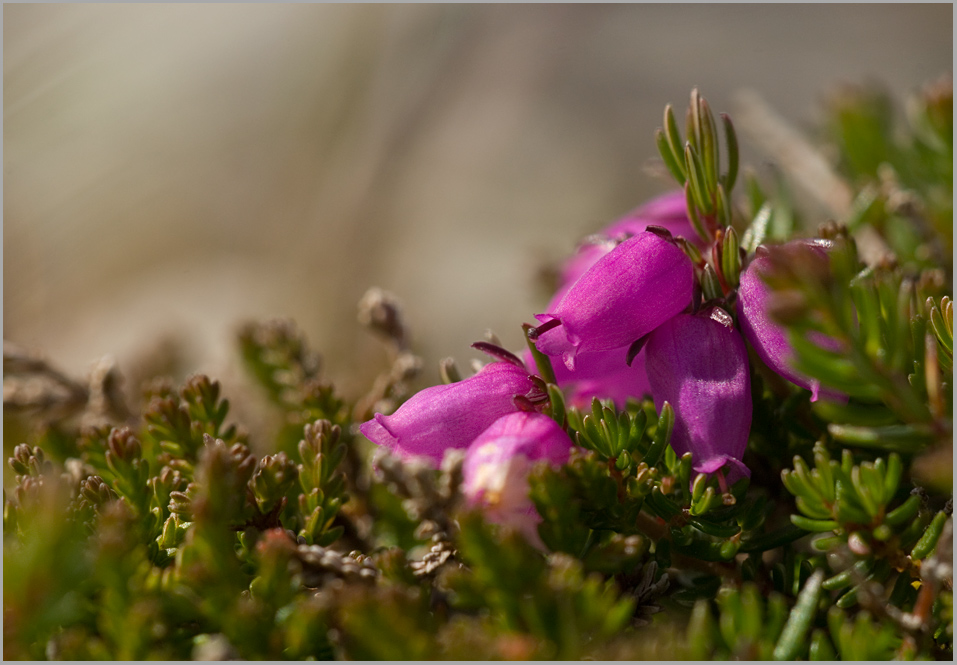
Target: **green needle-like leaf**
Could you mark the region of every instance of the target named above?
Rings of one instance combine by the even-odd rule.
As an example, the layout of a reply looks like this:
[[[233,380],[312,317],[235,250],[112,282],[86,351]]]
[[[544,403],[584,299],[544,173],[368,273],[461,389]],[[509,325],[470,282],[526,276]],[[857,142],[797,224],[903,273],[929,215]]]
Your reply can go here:
[[[560,425],[564,426],[567,418],[564,396],[561,390],[557,385],[549,383],[546,386],[551,407],[550,412],[551,417]]]
[[[699,102],[699,115],[701,146],[700,156],[702,161],[705,189],[710,199],[717,195],[718,177],[718,138],[713,115],[706,100],[702,98]]]
[[[700,97],[697,88],[693,88],[691,92],[689,104],[686,115],[686,126],[687,142],[691,144],[698,151],[702,144],[702,138],[700,112]]]
[[[549,357],[538,350],[534,341],[531,337],[531,332],[535,328],[529,324],[523,324],[523,329],[525,336],[526,343],[532,354],[540,376],[548,384],[557,384],[554,372]]]
[[[679,161],[678,157],[672,150],[671,146],[663,130],[659,129],[655,134],[656,146],[663,161],[671,174],[678,183],[683,186],[687,180],[684,169],[683,163],[683,159]]]
[[[688,174],[691,190],[696,206],[707,215],[713,215],[715,211],[714,202],[708,193],[705,182],[705,177],[699,157],[696,149],[690,142],[686,142],[684,150],[684,155],[686,170]]]
[[[669,104],[665,106],[664,115],[664,131],[669,147],[677,162],[681,171],[682,175],[681,181],[687,181],[687,176],[683,162],[683,143],[672,106]]]
[[[945,511],[941,511],[936,514],[911,552],[912,559],[917,560],[922,560],[931,554],[936,547],[942,533],[944,525],[949,517]]]
[[[749,256],[756,251],[757,247],[763,243],[768,232],[772,215],[773,207],[770,202],[765,201],[760,207],[754,217],[751,224],[745,232],[741,242],[741,245]],[[726,192],[730,190],[726,186]]]
[[[828,426],[828,431],[837,441],[861,447],[895,451],[903,453],[913,453],[921,451],[934,440],[934,433],[931,426],[918,424],[910,425],[893,425],[885,427],[864,427],[845,425],[832,424]]]
[[[741,267],[738,238],[737,234],[733,228],[729,226],[725,229],[722,246],[721,257],[721,266],[725,281],[730,288],[736,288],[739,282]],[[719,187],[719,191],[723,197],[723,187]]]
[[[729,116],[723,113],[720,114],[725,136],[725,143],[728,154],[728,168],[725,174],[722,176],[721,181],[726,191],[730,194],[733,190],[736,180],[738,172],[739,154],[739,149],[735,129]]]
[[[729,228],[732,220],[732,213],[731,204],[722,184],[718,184],[711,196],[715,202],[715,214],[719,227],[724,228]]]
[[[711,237],[705,226],[703,221],[699,215],[698,208],[693,191],[692,185],[690,181],[686,181],[684,187],[686,202],[686,208],[689,219],[699,237],[706,243],[711,242]],[[700,262],[700,253],[699,255],[699,261],[695,261],[696,264]],[[689,244],[690,249],[695,247]],[[697,252],[696,247],[693,251]]]
[[[805,584],[790,615],[782,633],[774,649],[773,656],[774,660],[793,660],[799,656],[806,645],[805,638],[815,616],[824,578],[824,570],[818,569],[811,576]]]

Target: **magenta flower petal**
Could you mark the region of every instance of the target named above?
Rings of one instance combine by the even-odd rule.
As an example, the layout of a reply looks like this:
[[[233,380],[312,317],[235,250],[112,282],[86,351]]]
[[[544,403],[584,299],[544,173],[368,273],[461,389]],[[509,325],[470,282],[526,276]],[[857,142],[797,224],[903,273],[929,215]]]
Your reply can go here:
[[[517,412],[499,418],[474,441],[467,451],[463,467],[463,493],[470,505],[482,507],[489,521],[509,525],[520,530],[532,543],[541,546],[536,526],[541,520],[528,494],[528,474],[535,461],[546,460],[553,466],[559,466],[567,462],[573,444],[567,434],[551,418],[537,413]]]
[[[537,348],[549,356],[561,356],[567,367],[574,370],[576,357],[579,353],[605,351],[628,346],[688,306],[691,302],[693,283],[693,268],[691,262],[674,243],[646,230],[620,244],[600,259],[574,283],[558,304],[545,313],[536,316],[544,329],[537,339]]]
[[[741,460],[746,447],[751,423],[752,407],[747,353],[744,341],[732,326],[730,316],[715,308],[710,313],[693,315],[679,314],[652,332],[645,347],[647,355],[646,366],[656,406],[660,410],[665,400],[671,404],[675,412],[675,423],[671,441],[672,447],[679,456],[691,451],[695,470],[702,473],[712,473],[726,464],[730,466],[729,481],[733,482],[743,476],[750,476],[750,472]]]
[[[593,236],[588,243],[580,246],[572,257],[568,259],[562,267],[560,274],[560,283],[548,306],[549,310],[557,305],[568,291],[580,277],[586,273],[596,262],[615,248],[619,241],[605,237]]]
[[[846,402],[846,396],[840,392],[821,388],[820,382],[796,371],[792,366],[794,354],[784,328],[771,319],[767,310],[767,300],[772,292],[761,276],[771,265],[773,252],[789,251],[802,247],[811,248],[818,257],[827,259],[824,247],[811,241],[795,241],[778,247],[768,248],[755,257],[741,276],[738,292],[738,318],[745,337],[765,364],[776,373],[794,384],[811,391],[811,401],[816,401],[819,397]],[[836,351],[842,348],[838,341],[823,335],[818,334],[812,337],[813,342],[829,350]]]
[[[553,311],[579,278],[604,256],[613,250],[619,242],[644,231],[650,225],[660,226],[697,244],[701,244],[687,216],[685,193],[679,190],[658,197],[642,205],[589,239],[589,243],[581,245],[575,254],[562,266],[559,287],[545,311]],[[553,363],[557,383],[566,390],[569,404],[580,406],[589,405],[593,397],[612,399],[619,408],[623,408],[629,397],[640,398],[650,391],[644,366],[644,351],[640,352],[630,367],[625,363],[630,342],[625,346],[609,350],[578,354],[574,362],[574,370],[569,369],[563,362]],[[528,367],[535,367],[531,354],[527,352],[525,358]]]
[[[535,388],[527,370],[509,362],[492,362],[474,376],[455,383],[427,388],[415,394],[393,414],[388,416],[378,414],[360,426],[360,432],[372,442],[386,447],[402,457],[422,456],[431,459],[437,467],[448,448],[466,448],[480,434],[501,416],[518,411],[514,402],[515,396],[526,395]]]

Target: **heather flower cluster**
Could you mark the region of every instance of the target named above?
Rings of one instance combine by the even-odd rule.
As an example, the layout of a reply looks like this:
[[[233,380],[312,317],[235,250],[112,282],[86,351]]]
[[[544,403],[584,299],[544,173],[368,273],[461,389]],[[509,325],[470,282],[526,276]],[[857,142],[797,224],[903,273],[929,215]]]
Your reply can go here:
[[[839,398],[793,369],[793,354],[783,330],[767,312],[769,289],[762,278],[775,252],[805,251],[816,261],[827,263],[826,241],[798,241],[776,248],[761,247],[745,270],[732,278],[740,286],[706,302],[702,283],[707,265],[700,255],[720,245],[720,230],[714,243],[703,243],[689,216],[688,197],[682,190],[657,197],[585,241],[561,269],[559,287],[529,335],[537,350],[550,358],[555,381],[571,406],[585,406],[594,398],[612,401],[621,410],[629,399],[653,398],[657,410],[670,403],[676,418],[670,444],[679,456],[691,452],[695,472],[717,475],[722,488],[751,474],[743,461],[752,419],[751,372],[745,339],[769,368],[796,385],[812,390],[812,401],[821,396]],[[482,506],[490,520],[515,525],[535,543],[537,516],[527,494],[527,475],[533,461],[546,460],[556,466],[567,461],[573,442],[560,425],[540,412],[547,399],[543,378],[536,376],[533,355],[528,349],[521,359],[498,349],[499,358],[468,379],[422,390],[390,416],[378,414],[359,428],[367,438],[403,457],[421,457],[438,467],[447,449],[466,449],[464,492],[472,504]],[[833,340],[821,339],[819,345],[834,349]]]
[[[4,341],[4,432],[11,441],[4,495],[4,656],[10,659],[516,660],[520,659],[871,660],[953,659],[953,390],[952,85],[949,79],[912,102],[913,132],[880,122],[886,105],[846,99],[832,128],[837,165],[872,164],[868,172],[844,172],[854,196],[850,212],[820,225],[817,239],[797,235],[799,219],[780,181],[771,192],[748,174],[745,195],[732,198],[738,167],[735,129],[693,90],[683,139],[670,104],[655,138],[664,165],[681,189],[651,200],[581,243],[559,270],[556,290],[542,308],[526,312],[522,352],[491,339],[471,345],[491,358],[466,376],[448,358],[439,366],[443,383],[410,394],[407,387],[419,369],[399,307],[386,292],[372,288],[360,302],[359,322],[386,340],[392,361],[363,394],[348,398],[326,381],[304,337],[290,321],[248,322],[239,333],[240,358],[277,421],[273,434],[235,422],[217,381],[196,374],[179,389],[158,375],[143,383],[143,400],[128,402],[115,364],[103,359],[86,378],[70,377],[37,354]]]

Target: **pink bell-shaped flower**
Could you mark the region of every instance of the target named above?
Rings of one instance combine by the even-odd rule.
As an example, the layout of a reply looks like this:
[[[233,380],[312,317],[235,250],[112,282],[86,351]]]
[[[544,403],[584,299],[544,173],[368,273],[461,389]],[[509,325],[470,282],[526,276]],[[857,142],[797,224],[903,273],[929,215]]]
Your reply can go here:
[[[541,323],[536,343],[538,349],[549,356],[560,356],[568,369],[575,371],[577,355],[620,349],[623,363],[630,345],[688,306],[691,302],[693,287],[693,267],[691,261],[670,239],[649,231],[643,231],[626,240],[596,261],[568,290],[557,304],[536,317]]]
[[[419,456],[429,458],[437,466],[441,463],[445,450],[452,448],[466,448],[486,429],[500,417],[518,411],[515,398],[532,395],[537,389],[527,370],[517,362],[499,361],[488,364],[473,376],[455,383],[430,387],[418,392],[389,416],[378,414],[360,426],[360,432],[373,443],[384,446],[404,458]]]
[[[482,507],[488,521],[508,525],[521,531],[532,544],[543,547],[536,529],[541,520],[529,496],[528,475],[535,462],[545,460],[557,467],[567,462],[573,443],[561,427],[548,416],[530,412],[518,412],[501,417],[475,439],[466,453],[463,468],[463,493],[470,505]]]
[[[743,339],[733,327],[731,317],[718,307],[696,315],[679,314],[660,326],[650,335],[645,347],[647,354],[646,366],[656,406],[660,410],[665,400],[671,404],[675,413],[675,423],[670,444],[679,456],[689,452],[693,453],[694,469],[700,473],[713,473],[728,464],[728,481],[733,482],[743,476],[750,476],[750,471],[741,461],[747,443],[752,417],[752,406],[747,352]]]
[[[561,268],[559,286],[545,311],[553,311],[567,292],[598,260],[610,252],[622,241],[645,230],[650,225],[663,227],[676,236],[683,236],[700,247],[700,242],[687,216],[685,192],[678,190],[660,196],[642,205],[589,239],[588,243],[581,245],[573,256]],[[568,369],[563,362],[554,363],[553,367],[558,384],[567,391],[568,403],[575,406],[585,406],[591,403],[592,398],[611,399],[622,409],[629,397],[640,398],[651,391],[644,368],[645,352],[641,350],[629,366],[626,362],[629,345],[604,351],[579,353],[575,358],[574,370]],[[524,358],[529,367],[535,366],[531,355],[528,351]]]

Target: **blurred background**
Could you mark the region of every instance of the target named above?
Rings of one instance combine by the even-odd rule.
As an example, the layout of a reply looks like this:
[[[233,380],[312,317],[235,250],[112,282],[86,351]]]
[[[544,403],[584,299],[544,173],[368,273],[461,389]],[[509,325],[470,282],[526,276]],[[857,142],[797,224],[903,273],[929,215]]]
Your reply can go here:
[[[520,325],[542,309],[549,295],[541,284],[542,269],[570,252],[580,238],[670,186],[656,172],[653,134],[669,101],[682,112],[695,85],[717,111],[733,111],[737,92],[750,88],[793,125],[812,131],[824,98],[841,83],[879,82],[899,99],[952,67],[953,13],[952,4],[796,5],[260,5],[6,4],[3,8],[3,223],[3,338],[42,352],[53,363],[80,377],[101,355],[112,354],[128,377],[166,370],[178,378],[198,370],[226,380],[236,372],[235,332],[244,319],[292,317],[324,356],[327,374],[354,395],[387,365],[384,347],[356,323],[356,302],[371,285],[393,292],[404,305],[414,347],[425,359],[422,386],[438,381],[437,360],[454,355],[462,366],[478,354],[467,347],[491,328],[513,350],[523,346]],[[745,141],[743,161],[759,168],[766,157]]]

